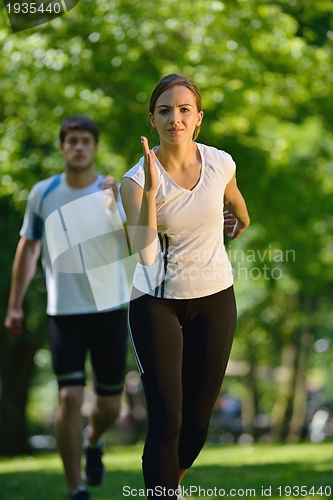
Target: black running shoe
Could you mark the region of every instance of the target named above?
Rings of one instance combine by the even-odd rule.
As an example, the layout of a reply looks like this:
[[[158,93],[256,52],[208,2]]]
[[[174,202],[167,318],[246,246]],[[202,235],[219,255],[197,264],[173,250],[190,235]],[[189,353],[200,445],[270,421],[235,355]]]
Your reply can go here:
[[[86,480],[89,485],[95,486],[99,485],[102,481],[105,473],[105,469],[102,460],[103,451],[101,447],[88,447],[84,448],[84,452],[86,460],[85,469]]]
[[[72,493],[69,493],[68,498],[71,500],[89,500],[90,498],[90,496],[87,490],[83,489],[82,490],[76,491]]]

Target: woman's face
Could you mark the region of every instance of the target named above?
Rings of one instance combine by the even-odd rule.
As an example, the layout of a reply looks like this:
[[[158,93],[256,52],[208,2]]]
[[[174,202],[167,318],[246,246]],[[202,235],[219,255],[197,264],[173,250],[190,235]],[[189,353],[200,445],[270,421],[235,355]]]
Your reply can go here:
[[[197,109],[195,94],[185,86],[177,85],[170,88],[161,94],[156,103],[154,113],[149,115],[152,126],[157,129],[161,141],[164,141],[175,144],[192,141],[194,131],[196,127],[200,126],[203,116],[203,112]]]

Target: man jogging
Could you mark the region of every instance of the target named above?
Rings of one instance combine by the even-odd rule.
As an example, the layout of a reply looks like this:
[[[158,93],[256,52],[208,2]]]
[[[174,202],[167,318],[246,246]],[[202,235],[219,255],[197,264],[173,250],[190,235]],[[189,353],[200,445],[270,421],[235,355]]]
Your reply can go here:
[[[119,411],[125,368],[127,329],[127,315],[125,307],[128,299],[125,269],[121,258],[123,249],[120,195],[115,180],[111,177],[105,178],[94,171],[94,160],[98,144],[98,128],[90,118],[84,115],[76,115],[65,120],[60,130],[60,142],[65,161],[65,169],[63,173],[37,183],[30,194],[13,266],[12,281],[5,327],[15,336],[21,332],[24,318],[22,304],[27,289],[34,275],[41,249],[48,294],[47,312],[49,323],[49,337],[53,369],[59,385],[59,400],[56,422],[56,435],[58,447],[64,466],[70,498],[74,500],[89,500],[89,494],[82,482],[80,467],[82,451],[82,425],[81,410],[85,381],[85,357],[90,350],[95,398],[88,425],[84,432],[83,444],[86,461],[85,470],[86,480],[89,485],[97,485],[102,481],[104,470],[102,459],[102,434],[115,422]]]

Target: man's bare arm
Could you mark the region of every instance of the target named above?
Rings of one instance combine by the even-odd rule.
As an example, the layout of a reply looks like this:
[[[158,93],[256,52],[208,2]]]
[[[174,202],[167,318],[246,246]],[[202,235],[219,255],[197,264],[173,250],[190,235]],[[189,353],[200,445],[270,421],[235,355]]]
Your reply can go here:
[[[21,237],[17,247],[13,265],[11,287],[5,323],[5,327],[14,335],[21,334],[24,316],[22,306],[26,291],[35,273],[38,259],[40,254],[41,244],[40,240],[30,240],[25,237]]]

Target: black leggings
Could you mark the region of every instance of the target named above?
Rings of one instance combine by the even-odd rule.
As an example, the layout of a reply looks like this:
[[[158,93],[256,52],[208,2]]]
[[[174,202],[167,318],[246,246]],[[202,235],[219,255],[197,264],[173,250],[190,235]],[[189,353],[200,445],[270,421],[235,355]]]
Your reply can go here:
[[[143,471],[145,483],[149,498],[176,498],[175,495],[160,495],[161,488],[165,487],[167,491],[177,489],[180,469],[186,469],[190,467],[200,452],[205,442],[212,410],[218,396],[230,353],[236,325],[236,308],[233,287],[209,296],[187,300],[165,299],[145,295],[131,301],[129,315],[132,345],[141,375],[148,407],[148,429],[143,456]]]

